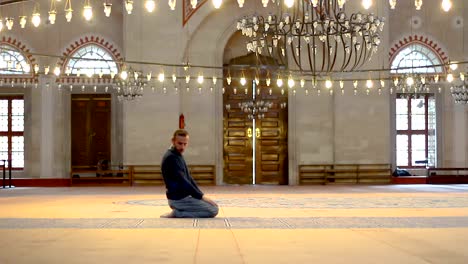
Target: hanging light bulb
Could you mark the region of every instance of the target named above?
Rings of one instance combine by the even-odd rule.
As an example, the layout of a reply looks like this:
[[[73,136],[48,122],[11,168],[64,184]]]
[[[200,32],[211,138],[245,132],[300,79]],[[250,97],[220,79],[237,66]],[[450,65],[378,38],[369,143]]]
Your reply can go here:
[[[41,21],[40,14],[38,11],[35,11],[32,15],[31,21],[34,26],[37,27],[39,26]]]
[[[202,84],[204,80],[204,78],[202,74],[199,74],[197,78],[197,82],[200,84]]]
[[[6,18],[6,23],[5,23],[8,30],[11,30],[13,26],[14,22],[14,19],[10,17]]]
[[[268,5],[269,0],[262,0],[263,7],[267,7]]]
[[[55,1],[57,0],[51,0],[50,11],[49,9],[48,15],[49,13],[48,19],[51,25],[55,24],[57,12],[56,10],[56,6]]]
[[[53,24],[51,25],[55,24],[56,18],[56,16],[57,12],[55,11],[49,11],[49,16],[48,18],[50,22],[50,24]]]
[[[416,10],[421,10],[421,9],[423,2],[422,0],[415,0],[415,4]]]
[[[451,63],[449,66],[452,71],[454,71],[458,68],[458,64],[456,63]]]
[[[66,0],[65,8],[64,9],[65,13],[65,17],[68,23],[69,22],[70,22],[72,18],[72,15],[73,11],[71,5],[71,0]]]
[[[441,6],[444,11],[446,12],[450,11],[451,7],[452,7],[452,3],[451,0],[442,0]]]
[[[176,0],[168,0],[168,4],[171,10],[175,10],[176,4]]]
[[[111,71],[110,76],[111,74],[111,79],[114,79],[115,75],[117,74],[116,71],[112,70],[114,71]]]
[[[213,83],[213,85],[216,85],[217,81],[217,77],[215,76],[212,77]]]
[[[128,72],[126,70],[122,70],[121,75],[120,73],[120,77],[122,80],[126,80],[128,77]]]
[[[294,3],[294,0],[284,0],[284,4],[289,8],[293,7]]]
[[[453,82],[454,78],[452,73],[450,73],[446,76],[448,77],[446,78],[449,83]]]
[[[372,5],[372,0],[362,0],[362,5],[364,8],[364,9],[368,10]]]
[[[92,7],[89,2],[89,0],[88,0],[85,2],[85,6],[83,8],[83,15],[85,19],[85,20],[90,21],[92,18],[93,14]]]
[[[381,79],[380,82],[380,84],[382,88],[385,87],[385,81]]]
[[[222,4],[222,0],[212,0],[213,5],[215,9],[219,9],[220,8]]]
[[[332,88],[333,84],[331,80],[329,79],[328,78],[325,82],[325,87],[328,89]]]
[[[21,28],[25,28],[27,21],[27,17],[25,16],[21,16],[19,17],[20,19],[19,21]]]
[[[303,78],[302,80],[301,78],[300,83],[301,88],[304,88],[305,84],[305,80]]]
[[[104,5],[104,12],[106,17],[110,17],[110,16],[112,9],[112,3],[110,3],[106,1],[103,5]]]
[[[397,2],[397,0],[389,0],[390,7],[391,9],[395,9]]]
[[[356,79],[354,82],[353,80],[353,85],[355,89],[356,89],[358,85],[358,81]]]
[[[190,75],[186,75],[186,78],[185,78],[187,85],[190,81]]]
[[[463,81],[465,80],[465,74],[461,72],[460,75],[460,80]]]
[[[35,73],[37,74],[39,72],[39,68],[40,69],[38,64],[35,64],[33,68]]]
[[[155,1],[153,0],[146,0],[145,3],[145,7],[148,12],[152,13],[155,9]]]
[[[163,72],[161,72],[160,74],[159,72],[158,78],[159,82],[162,82],[160,83],[164,82],[165,78],[165,76]]]
[[[295,84],[295,83],[291,75],[288,77],[288,86],[289,88],[293,88]]]
[[[373,87],[373,81],[369,79],[366,81],[366,87],[369,89]]]
[[[44,70],[45,75],[48,75],[50,70],[50,67],[48,66],[47,65],[44,69]]]
[[[61,67],[57,66],[54,68],[54,74],[57,76],[59,76],[61,72],[60,68]]]
[[[0,31],[2,31],[4,26],[3,22],[4,21],[0,19]]]
[[[29,73],[30,71],[30,65],[27,63],[26,62],[23,66],[23,68],[24,72]]]
[[[131,14],[133,10],[133,0],[125,0],[125,7],[128,14]]]
[[[152,72],[151,72],[147,74],[147,80],[148,82],[151,81],[152,77]]]
[[[345,3],[346,3],[346,0],[338,0],[337,3],[338,1],[338,5],[341,10],[343,8]]]
[[[414,84],[414,80],[413,77],[409,76],[408,78],[407,76],[406,83],[408,86],[412,86]]]
[[[196,9],[197,5],[197,0],[190,0],[191,6],[193,9]]]
[[[177,79],[177,78],[174,72],[172,75],[172,79],[173,83],[175,83]]]
[[[240,79],[240,84],[243,86],[245,86],[247,81],[246,80],[245,76],[242,76]]]
[[[280,87],[282,87],[283,83],[283,79],[282,81],[281,77],[278,76],[277,82],[277,86]]]

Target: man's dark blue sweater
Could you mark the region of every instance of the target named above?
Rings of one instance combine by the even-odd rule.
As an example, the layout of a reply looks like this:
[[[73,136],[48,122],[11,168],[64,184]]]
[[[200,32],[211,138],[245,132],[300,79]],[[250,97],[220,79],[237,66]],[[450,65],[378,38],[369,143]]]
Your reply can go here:
[[[191,176],[187,166],[183,157],[174,147],[169,148],[163,158],[161,167],[162,173],[166,187],[166,195],[169,200],[179,200],[184,198],[190,195],[194,198],[198,199],[202,199],[203,194],[196,183]]]

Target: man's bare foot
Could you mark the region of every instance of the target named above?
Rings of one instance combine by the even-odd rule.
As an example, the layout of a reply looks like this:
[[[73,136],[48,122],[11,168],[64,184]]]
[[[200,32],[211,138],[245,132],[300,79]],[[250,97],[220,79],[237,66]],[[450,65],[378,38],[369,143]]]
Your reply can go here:
[[[167,213],[166,213],[160,216],[162,218],[175,218],[175,216],[174,211],[172,211]]]

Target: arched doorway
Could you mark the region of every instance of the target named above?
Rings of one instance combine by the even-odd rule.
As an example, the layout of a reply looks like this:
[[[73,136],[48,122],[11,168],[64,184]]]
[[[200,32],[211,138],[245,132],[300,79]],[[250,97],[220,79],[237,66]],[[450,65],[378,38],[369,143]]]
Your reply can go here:
[[[230,60],[229,65],[224,66],[223,121],[223,131],[224,183],[231,184],[288,184],[288,160],[287,137],[288,114],[287,105],[287,91],[282,93],[280,89],[273,84],[267,85],[266,81],[272,74],[259,64],[259,59],[254,53],[239,57]],[[259,105],[259,104],[268,105],[268,111],[257,114],[247,113],[242,104]],[[263,58],[262,63],[268,64],[271,58]],[[241,76],[246,78],[245,84],[241,84]],[[253,80],[257,77],[259,79],[258,83]],[[257,65],[257,67],[247,67],[250,65]],[[230,84],[226,79],[231,79]]]

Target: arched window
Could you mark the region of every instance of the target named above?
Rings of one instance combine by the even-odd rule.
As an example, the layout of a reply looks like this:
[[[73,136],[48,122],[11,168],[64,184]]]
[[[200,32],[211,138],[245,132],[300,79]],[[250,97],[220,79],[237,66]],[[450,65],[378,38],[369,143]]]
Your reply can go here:
[[[0,74],[13,75],[29,74],[31,67],[29,63],[26,59],[21,52],[12,46],[5,44],[0,44]]]
[[[101,47],[97,45],[93,44],[89,44],[80,48],[72,54],[67,64],[67,68],[71,74],[78,74],[76,73],[84,74],[93,75],[101,73],[104,74],[117,73],[118,71],[117,63],[114,60],[110,53]]]
[[[439,58],[437,54],[435,53],[429,48],[424,45],[417,43],[413,43],[406,46],[401,50],[398,53],[394,58],[391,65],[391,73],[442,73],[443,71],[442,63]],[[438,65],[439,66],[429,67],[434,65]],[[411,67],[413,68],[406,68]],[[407,69],[400,69],[405,68]]]
[[[437,162],[436,155],[436,115],[435,96],[431,93],[424,92],[422,93],[398,93],[396,97],[395,107],[396,129],[396,162],[398,167],[407,168],[415,168],[429,166],[436,166]],[[432,49],[422,44],[416,43],[412,43],[400,49],[393,60],[391,66],[391,73],[396,74],[410,74],[417,78],[417,74],[434,74],[443,73],[444,69],[438,55]],[[400,69],[405,67],[409,67],[406,69]],[[415,87],[409,87],[409,90]]]

